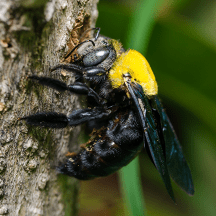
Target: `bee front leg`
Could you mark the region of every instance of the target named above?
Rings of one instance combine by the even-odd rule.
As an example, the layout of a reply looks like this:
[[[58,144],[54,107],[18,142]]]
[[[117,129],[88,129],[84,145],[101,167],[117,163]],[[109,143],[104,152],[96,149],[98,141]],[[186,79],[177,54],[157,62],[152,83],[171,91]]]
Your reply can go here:
[[[79,79],[80,78],[84,78],[85,80],[92,81],[98,81],[98,82],[105,79],[106,78],[106,74],[107,72],[104,68],[96,66],[86,67],[84,67],[73,64],[67,63],[69,64],[59,64],[52,68],[51,67],[51,71],[54,71],[58,69],[63,69],[69,72],[72,72],[76,74],[77,78],[78,81]]]
[[[96,104],[100,104],[101,99],[97,93],[92,89],[85,84],[80,82],[76,82],[72,84],[67,85],[67,84],[59,80],[47,77],[39,77],[34,75],[27,77],[30,79],[38,82],[39,84],[47,86],[52,88],[61,92],[63,92],[67,90],[71,92],[72,93],[83,95],[87,95],[88,97],[93,98],[94,102],[96,102]]]

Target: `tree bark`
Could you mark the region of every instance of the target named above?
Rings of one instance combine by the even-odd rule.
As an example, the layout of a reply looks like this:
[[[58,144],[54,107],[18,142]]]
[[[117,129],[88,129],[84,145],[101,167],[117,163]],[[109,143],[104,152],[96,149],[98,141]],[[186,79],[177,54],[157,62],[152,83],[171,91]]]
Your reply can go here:
[[[46,76],[59,79],[69,84],[74,82],[73,75],[62,71],[50,72],[49,68],[62,61],[63,58],[79,41],[80,36],[87,28],[94,27],[97,16],[97,9],[96,7],[98,0],[57,0],[45,1],[37,0],[33,1],[29,0],[1,0],[0,5],[0,38],[1,42],[0,51],[0,215],[24,215],[28,216],[35,215],[50,215],[54,216],[67,215],[77,215],[77,197],[79,185],[76,179],[60,175],[57,175],[55,168],[69,150],[73,151],[77,149],[78,137],[80,131],[80,127],[61,129],[51,129],[28,126],[24,121],[18,121],[19,117],[42,111],[52,111],[69,114],[75,109],[80,107],[77,96],[67,93],[60,93],[52,89],[42,86],[27,79],[27,76],[32,75]]]

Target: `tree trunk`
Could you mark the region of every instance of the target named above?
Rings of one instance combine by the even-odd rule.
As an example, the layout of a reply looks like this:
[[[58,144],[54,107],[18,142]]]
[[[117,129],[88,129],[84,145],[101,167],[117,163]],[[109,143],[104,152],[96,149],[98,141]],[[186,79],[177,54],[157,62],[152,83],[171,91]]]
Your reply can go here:
[[[27,76],[32,75],[46,76],[56,78],[69,84],[74,82],[74,78],[72,74],[59,71],[50,72],[49,68],[62,61],[67,52],[71,50],[79,41],[80,36],[87,28],[94,27],[97,16],[97,12],[96,5],[99,0],[53,0],[49,1],[33,0],[1,0],[0,5],[0,38],[1,42],[0,51],[0,215],[24,215],[28,216],[35,215],[50,215],[54,216],[67,215],[77,215],[77,206],[78,182],[76,179],[60,175],[57,175],[55,168],[63,159],[66,152],[76,150],[78,141],[77,141],[80,128],[52,129],[28,126],[24,121],[18,121],[19,117],[42,111],[52,111],[69,114],[75,109],[80,107],[77,96],[67,93],[60,93],[52,89],[42,86],[27,79]]]

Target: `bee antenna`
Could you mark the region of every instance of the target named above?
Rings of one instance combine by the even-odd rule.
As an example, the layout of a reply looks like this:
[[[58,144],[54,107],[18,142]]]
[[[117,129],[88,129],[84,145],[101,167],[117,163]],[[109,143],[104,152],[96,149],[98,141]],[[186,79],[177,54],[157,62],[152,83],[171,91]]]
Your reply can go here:
[[[69,57],[75,50],[76,49],[82,44],[87,43],[85,42],[90,42],[94,45],[92,46],[95,46],[95,43],[91,40],[88,40],[84,41],[75,46],[69,53],[70,54],[68,54],[63,58],[65,59]]]
[[[87,32],[94,30],[97,30],[97,32],[94,39],[96,41],[98,39],[99,35],[101,29],[98,27],[94,28],[87,29],[84,33],[83,33],[79,39],[80,40],[85,36]]]

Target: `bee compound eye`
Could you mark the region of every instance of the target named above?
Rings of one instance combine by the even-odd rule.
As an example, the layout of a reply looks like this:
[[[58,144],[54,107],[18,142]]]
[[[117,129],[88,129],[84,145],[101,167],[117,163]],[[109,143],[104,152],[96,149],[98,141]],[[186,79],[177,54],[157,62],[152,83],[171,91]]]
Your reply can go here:
[[[83,64],[88,67],[90,66],[94,66],[100,63],[105,60],[108,56],[109,54],[109,50],[105,47],[101,48],[99,48],[91,52],[84,56],[83,60]]]

